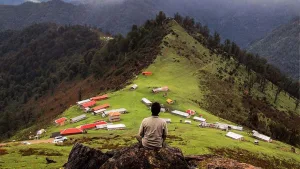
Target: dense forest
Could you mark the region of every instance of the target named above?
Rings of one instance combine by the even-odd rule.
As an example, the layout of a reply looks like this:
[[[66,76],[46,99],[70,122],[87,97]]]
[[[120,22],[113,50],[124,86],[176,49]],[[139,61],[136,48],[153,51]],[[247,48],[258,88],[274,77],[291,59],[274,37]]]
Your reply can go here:
[[[210,111],[230,121],[234,121],[271,136],[276,139],[280,140],[293,145],[300,146],[300,128],[299,124],[300,118],[298,112],[284,112],[272,107],[272,104],[264,100],[259,100],[251,95],[251,91],[255,84],[258,84],[259,90],[263,93],[265,92],[267,83],[271,83],[272,88],[275,92],[275,98],[272,102],[276,104],[278,97],[281,92],[288,92],[290,96],[295,98],[295,111],[298,109],[300,101],[299,102],[300,92],[300,86],[299,81],[296,81],[290,78],[283,73],[276,67],[268,63],[266,59],[243,50],[234,42],[228,39],[225,39],[224,43],[221,43],[221,38],[218,32],[211,32],[207,26],[195,22],[193,18],[188,17],[183,17],[177,13],[173,17],[188,33],[213,52],[228,60],[232,58],[236,60],[236,66],[235,70],[242,65],[244,65],[248,73],[248,80],[244,82],[245,91],[247,91],[243,98],[243,105],[245,110],[249,112],[246,121],[242,121],[238,116],[229,115],[225,113],[218,113],[216,109]],[[252,72],[256,72],[255,76],[252,75]]]
[[[12,136],[18,129],[31,126],[35,121],[45,113],[47,113],[34,108],[40,105],[32,105],[25,109],[24,106],[30,99],[38,100],[47,93],[53,92],[58,85],[64,81],[72,81],[76,79],[84,79],[89,76],[93,76],[97,79],[109,79],[118,85],[124,85],[126,81],[130,79],[151,63],[159,51],[157,48],[165,34],[165,30],[162,27],[162,21],[150,20],[140,29],[134,24],[130,33],[125,38],[121,35],[116,35],[113,40],[106,42],[101,41],[97,30],[83,26],[60,26],[53,24],[35,24],[21,31],[7,31],[0,33],[1,42],[0,47],[1,54],[0,55],[0,93],[1,107],[0,128],[1,138],[6,138]],[[78,97],[74,102],[81,98]],[[10,121],[14,121],[13,125]]]
[[[263,38],[255,42],[248,47],[248,50],[253,53],[257,53],[264,57],[268,59],[268,61],[277,66],[283,71],[289,74],[295,79],[299,79],[300,77],[299,59],[300,55],[299,50],[300,43],[299,39],[300,29],[300,17],[296,17],[287,24],[281,26],[277,28]]]
[[[0,110],[1,114],[0,123],[0,133],[4,134],[11,130],[10,126],[15,130],[21,126],[28,125],[36,119],[36,115],[41,113],[35,113],[30,110],[23,110],[21,105],[26,103],[30,98],[38,99],[48,91],[53,91],[59,82],[66,80],[71,80],[75,77],[84,78],[88,75],[88,67],[83,60],[83,54],[92,49],[96,49],[101,47],[101,43],[96,33],[83,26],[58,26],[54,24],[35,24],[21,31],[7,31],[0,33]],[[12,120],[16,123],[11,124]]]

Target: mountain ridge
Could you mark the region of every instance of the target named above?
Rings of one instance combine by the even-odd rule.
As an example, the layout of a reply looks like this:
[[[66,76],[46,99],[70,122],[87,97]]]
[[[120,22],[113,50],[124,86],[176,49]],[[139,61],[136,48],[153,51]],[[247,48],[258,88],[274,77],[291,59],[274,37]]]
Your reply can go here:
[[[236,1],[225,2],[220,0],[208,1],[209,0],[200,1],[192,0],[186,4],[181,1],[161,0],[150,1],[146,0],[140,1],[126,0],[116,3],[94,4],[86,3],[72,6],[60,5],[56,7],[63,10],[52,9],[48,9],[39,5],[44,3],[29,3],[33,6],[31,10],[18,15],[21,9],[17,10],[17,6],[2,6],[0,14],[4,17],[0,21],[0,30],[9,29],[18,29],[29,25],[34,22],[55,22],[59,24],[85,24],[102,28],[104,32],[108,31],[114,34],[121,33],[124,35],[128,32],[133,24],[140,25],[148,18],[154,18],[156,13],[163,10],[168,16],[172,16],[176,12],[193,17],[197,21],[209,26],[213,30],[220,32],[223,37],[230,39],[236,42],[242,47],[246,47],[251,42],[263,36],[269,31],[282,24],[293,17],[298,15],[295,9],[300,9],[299,3],[282,5],[270,2],[265,5],[257,3],[238,2]],[[221,11],[216,11],[215,8],[220,6],[224,9]],[[25,16],[29,13],[33,14],[33,16]],[[7,8],[11,8],[9,11]]]
[[[300,21],[299,17],[297,17],[289,22],[289,23],[276,28],[265,37],[251,44],[248,48],[249,52],[257,53],[262,56],[266,58],[271,63],[277,66],[284,72],[288,75],[295,79],[300,79],[300,74],[299,57],[300,59],[299,48],[300,44],[298,36],[300,33]]]

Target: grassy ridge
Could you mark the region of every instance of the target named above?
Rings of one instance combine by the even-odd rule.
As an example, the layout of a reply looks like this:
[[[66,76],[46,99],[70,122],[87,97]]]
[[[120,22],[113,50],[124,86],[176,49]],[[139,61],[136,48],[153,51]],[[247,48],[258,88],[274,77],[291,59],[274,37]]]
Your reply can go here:
[[[211,95],[215,94],[206,85],[201,83],[212,79],[202,79],[207,77],[206,74],[212,75],[217,73],[217,69],[225,65],[219,57],[214,54],[210,55],[209,51],[191,37],[176,23],[172,22],[169,26],[178,36],[171,33],[164,38],[162,45],[161,55],[158,55],[154,63],[147,68],[147,71],[152,71],[154,75],[147,77],[140,75],[131,82],[139,85],[138,89],[134,92],[129,90],[130,85],[123,89],[116,92],[109,93],[110,99],[96,103],[98,105],[106,103],[111,103],[111,109],[120,108],[125,108],[130,112],[121,116],[121,122],[127,126],[127,130],[121,131],[89,130],[87,134],[82,135],[70,136],[70,142],[78,141],[98,149],[106,150],[129,145],[135,142],[134,136],[136,135],[142,119],[150,115],[150,111],[145,105],[141,103],[141,99],[145,97],[152,101],[157,101],[166,105],[166,99],[162,93],[155,94],[151,93],[152,87],[168,86],[170,90],[167,97],[177,101],[171,108],[180,110],[193,109],[206,118],[208,122],[219,122],[230,123],[229,121],[219,118],[201,107],[193,100],[200,100],[205,106],[206,99],[205,95]],[[198,128],[199,123],[193,121],[191,125],[179,123],[183,118],[167,113],[161,113],[161,118],[172,118],[172,123],[168,125],[169,135],[167,142],[172,146],[180,147],[185,155],[200,154],[208,154],[213,152],[212,149],[226,148],[235,150],[237,148],[248,151],[257,155],[257,157],[281,160],[291,160],[290,163],[300,163],[300,156],[289,152],[291,146],[277,141],[273,143],[260,142],[259,147],[253,144],[254,138],[247,135],[247,131],[241,132],[233,131],[240,134],[245,137],[245,141],[241,142],[225,137],[226,132],[214,129],[206,128]],[[41,144],[39,145],[3,147],[10,153],[1,156],[0,168],[6,168],[12,167],[19,168],[57,168],[67,161],[67,157],[72,145],[60,147],[49,144]],[[45,156],[41,155],[21,156],[20,150],[30,148],[46,149],[48,151],[56,151],[62,153],[62,156],[50,156],[58,162],[55,164],[45,164]],[[47,139],[52,132],[56,132],[62,129],[81,125],[93,122],[97,120],[107,120],[109,119],[89,114],[86,120],[76,123],[58,127],[53,125],[46,128],[47,132],[44,138]],[[71,118],[84,113],[76,106],[72,106],[61,115],[61,117]],[[292,103],[282,94],[279,100],[283,110]],[[246,72],[240,68],[239,74],[242,81]],[[234,87],[233,90],[227,92],[238,92]],[[178,47],[184,48],[178,51]]]

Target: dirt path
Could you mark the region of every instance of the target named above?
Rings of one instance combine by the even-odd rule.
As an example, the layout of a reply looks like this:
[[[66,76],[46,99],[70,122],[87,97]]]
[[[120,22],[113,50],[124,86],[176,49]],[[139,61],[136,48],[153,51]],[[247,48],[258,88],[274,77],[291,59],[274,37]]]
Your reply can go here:
[[[4,146],[8,144],[15,143],[21,143],[22,145],[22,142],[29,142],[31,144],[37,144],[44,143],[48,143],[52,144],[52,143],[54,139],[55,138],[49,138],[51,139],[43,140],[27,140],[15,142],[1,143],[0,142],[0,147]]]

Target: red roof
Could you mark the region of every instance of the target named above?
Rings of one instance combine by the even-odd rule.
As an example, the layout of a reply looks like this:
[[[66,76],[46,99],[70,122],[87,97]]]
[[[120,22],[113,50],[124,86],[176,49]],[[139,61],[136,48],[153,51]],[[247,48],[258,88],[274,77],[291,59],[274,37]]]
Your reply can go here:
[[[118,116],[122,115],[118,112],[113,112],[109,113],[110,118],[111,117]]]
[[[142,72],[143,75],[152,75],[152,72]]]
[[[99,106],[94,107],[93,110],[94,111],[96,111],[102,109],[109,108],[110,106],[111,105],[107,103]]]
[[[79,134],[83,133],[83,130],[82,129],[74,128],[69,128],[67,129],[61,130],[60,133],[62,135],[68,135],[75,134]]]
[[[80,126],[81,131],[82,130],[91,129],[96,127],[96,124],[94,123],[90,124],[87,124]]]
[[[95,105],[97,103],[94,101],[89,101],[91,102],[87,102],[81,105],[85,108],[90,107]]]
[[[190,115],[195,115],[195,111],[190,109],[189,109],[185,112],[188,113]]]
[[[107,124],[107,122],[103,121],[97,121],[93,124],[100,125]]]
[[[106,94],[101,96],[92,97],[91,100],[98,101],[103,100],[108,98],[108,95]]]
[[[61,117],[63,118],[60,118],[56,120],[55,119],[55,123],[59,124],[64,122],[68,119],[65,117]]]

